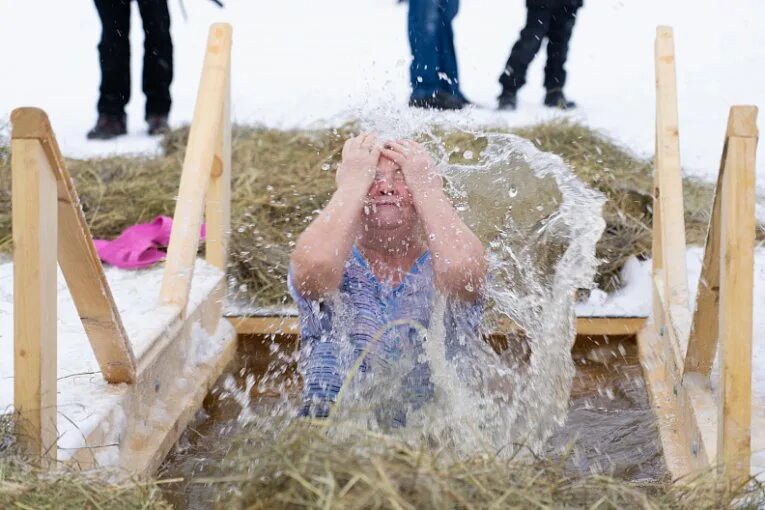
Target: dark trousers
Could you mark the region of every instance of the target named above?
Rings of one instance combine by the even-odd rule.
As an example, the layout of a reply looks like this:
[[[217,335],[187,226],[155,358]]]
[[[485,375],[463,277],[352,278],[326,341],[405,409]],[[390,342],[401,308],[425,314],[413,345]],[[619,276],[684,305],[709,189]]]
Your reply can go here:
[[[504,71],[499,80],[505,91],[515,92],[525,84],[527,68],[541,47],[542,40],[546,37],[548,41],[544,85],[547,90],[563,89],[566,79],[566,72],[564,68],[567,57],[569,44],[576,18],[577,7],[562,6],[554,8],[528,8],[526,25],[522,30],[519,38],[512,49]]]
[[[131,94],[130,51],[129,33],[130,29],[131,0],[94,0],[102,25],[102,35],[98,48],[102,77],[97,111],[102,114],[123,115]],[[145,34],[142,84],[146,100],[145,111],[146,115],[168,115],[171,106],[170,87],[173,76],[173,49],[170,31],[170,17],[166,0],[137,0]]]
[[[408,34],[413,60],[410,67],[410,81],[413,99],[420,99],[431,96],[438,89],[453,95],[462,96],[459,87],[457,63],[453,40],[452,21],[459,10],[459,0],[409,0],[408,27]]]

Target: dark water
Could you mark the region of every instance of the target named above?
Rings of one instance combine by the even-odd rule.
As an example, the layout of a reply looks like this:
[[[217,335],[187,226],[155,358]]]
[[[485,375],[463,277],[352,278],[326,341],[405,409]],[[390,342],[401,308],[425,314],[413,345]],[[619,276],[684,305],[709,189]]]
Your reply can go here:
[[[654,416],[649,403],[639,363],[635,340],[627,337],[600,337],[592,339],[579,337],[572,353],[577,369],[573,384],[569,413],[564,427],[549,439],[547,450],[550,456],[564,455],[568,466],[574,471],[585,473],[595,472],[608,474],[629,480],[659,480],[667,477]],[[203,407],[160,469],[159,476],[164,479],[182,478],[186,480],[222,476],[217,467],[229,448],[238,426],[237,419],[241,407],[232,399],[222,399],[217,396],[223,391],[222,379],[205,401]],[[240,350],[231,371],[241,379],[248,374],[262,375],[266,370],[272,355],[271,340],[242,336],[240,340]],[[193,509],[211,508],[214,495],[209,485],[183,482],[168,483],[164,488],[165,497],[178,508]],[[252,391],[253,402],[266,404],[272,396],[257,394],[257,383]],[[294,349],[294,340],[284,337],[275,339],[284,350]]]

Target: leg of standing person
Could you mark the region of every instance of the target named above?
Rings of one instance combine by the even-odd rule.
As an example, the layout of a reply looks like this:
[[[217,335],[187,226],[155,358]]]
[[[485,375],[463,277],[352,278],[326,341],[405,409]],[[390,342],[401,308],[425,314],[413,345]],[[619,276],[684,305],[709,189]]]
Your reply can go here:
[[[517,91],[525,84],[527,68],[541,47],[542,41],[547,34],[550,24],[552,9],[548,7],[527,7],[527,17],[525,27],[521,30],[519,38],[512,48],[511,52],[499,81],[502,86],[502,91],[499,97],[499,109],[515,109]]]
[[[441,89],[456,98],[465,105],[470,104],[464,96],[460,88],[458,69],[452,24],[453,20],[456,16],[459,8],[459,0],[441,0],[442,30],[440,31],[439,52],[439,74]]]
[[[566,80],[565,64],[567,59],[569,44],[576,18],[577,6],[563,5],[555,9],[551,17],[550,27],[548,32],[547,61],[545,69],[545,78],[544,85],[547,91],[544,103],[549,106],[565,109],[575,108],[576,104],[566,99],[563,90]]]
[[[440,0],[409,0],[408,35],[413,59],[410,68],[410,83],[412,90],[409,105],[417,107],[451,109],[461,108],[462,103],[441,89],[441,85],[439,77],[441,32],[443,29],[441,11],[439,4]]]
[[[143,74],[142,83],[144,93],[146,97],[145,118],[149,125],[149,134],[159,134],[169,130],[168,117],[171,105],[170,87],[173,77],[173,48],[170,30],[170,17],[168,9],[167,0],[138,0],[145,35],[144,44]]]
[[[131,5],[130,0],[94,0],[102,26],[102,33],[98,48],[101,74],[100,93],[97,107],[99,116],[96,126],[86,134],[89,139],[108,139],[126,133],[125,105],[129,102],[131,92],[130,59],[130,44],[129,40]]]

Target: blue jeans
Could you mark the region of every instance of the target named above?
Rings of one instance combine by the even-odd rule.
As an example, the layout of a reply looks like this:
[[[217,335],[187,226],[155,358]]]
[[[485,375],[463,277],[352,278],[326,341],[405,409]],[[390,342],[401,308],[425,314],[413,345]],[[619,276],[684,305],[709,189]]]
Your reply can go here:
[[[459,0],[409,0],[408,35],[413,58],[410,69],[410,82],[412,90],[412,99],[420,99],[432,96],[438,89],[463,99],[459,87],[457,63],[453,40],[452,22],[459,8]]]

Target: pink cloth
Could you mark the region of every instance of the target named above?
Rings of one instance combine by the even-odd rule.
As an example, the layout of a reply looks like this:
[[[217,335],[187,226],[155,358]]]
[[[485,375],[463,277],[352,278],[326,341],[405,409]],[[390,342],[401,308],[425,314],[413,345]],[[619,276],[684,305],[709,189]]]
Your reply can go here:
[[[111,241],[95,239],[94,243],[99,257],[102,261],[114,266],[126,269],[140,269],[149,267],[165,259],[166,253],[158,248],[168,246],[172,229],[172,218],[165,216],[158,216],[152,222],[134,225],[125,229],[120,236]],[[206,234],[205,224],[201,227],[200,240],[204,241]]]

